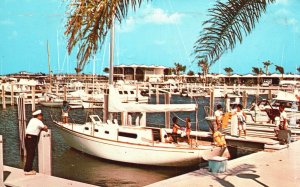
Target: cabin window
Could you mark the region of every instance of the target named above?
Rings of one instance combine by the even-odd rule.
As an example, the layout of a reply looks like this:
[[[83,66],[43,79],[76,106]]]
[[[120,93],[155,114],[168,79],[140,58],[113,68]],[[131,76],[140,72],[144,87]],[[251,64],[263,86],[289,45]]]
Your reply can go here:
[[[124,91],[124,93],[128,95],[128,91]]]
[[[99,130],[98,129],[94,129],[95,132],[99,132]]]
[[[134,94],[134,91],[130,91],[131,94]]]
[[[123,92],[121,91],[119,91],[119,94],[123,94]]]
[[[83,129],[88,130],[89,130],[89,127],[86,127]]]
[[[135,138],[136,139],[137,138],[137,134],[130,133],[124,132],[118,132],[118,136],[121,136],[129,138]]]
[[[109,134],[109,131],[105,131],[105,134]]]

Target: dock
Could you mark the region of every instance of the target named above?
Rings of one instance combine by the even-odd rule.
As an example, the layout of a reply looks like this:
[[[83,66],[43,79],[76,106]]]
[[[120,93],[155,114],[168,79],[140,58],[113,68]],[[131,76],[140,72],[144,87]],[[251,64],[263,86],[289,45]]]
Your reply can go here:
[[[299,186],[300,182],[300,162],[299,158],[300,150],[300,140],[289,145],[289,147],[285,149],[273,152],[260,152],[228,161],[227,171],[223,173],[210,173],[207,168],[202,168],[198,170],[182,175],[162,181],[147,186],[150,187],[170,186],[174,187],[189,186],[238,186],[243,186],[246,184],[249,186]]]
[[[63,187],[71,187],[69,186],[76,187],[96,187],[93,185],[70,180],[44,174],[38,173],[35,175],[27,175],[29,176],[24,175],[24,171],[21,169],[11,167],[7,166],[4,166],[4,186],[15,187],[24,187],[28,186],[33,187],[42,187],[40,186],[47,187],[52,187],[56,186]]]

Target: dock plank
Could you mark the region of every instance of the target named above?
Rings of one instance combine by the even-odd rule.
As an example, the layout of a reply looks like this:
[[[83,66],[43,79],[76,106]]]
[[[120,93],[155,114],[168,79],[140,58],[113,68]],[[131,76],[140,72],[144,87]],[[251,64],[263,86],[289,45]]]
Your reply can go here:
[[[228,161],[228,167],[227,172],[214,174],[209,172],[207,168],[203,168],[186,174],[162,181],[149,185],[149,187],[170,186],[174,187],[189,186],[253,186],[299,186],[300,182],[300,159],[298,158],[300,153],[300,141],[290,144],[289,148],[273,152],[260,152]]]
[[[38,173],[35,175],[24,175],[24,171],[21,169],[15,168],[8,166],[4,166],[4,174],[5,178],[4,181],[4,185],[14,187],[24,187],[28,186],[33,187],[42,187],[40,186],[47,187],[52,187],[56,186],[63,187],[71,187],[69,186],[76,187],[96,187],[93,185],[70,180],[57,177]]]

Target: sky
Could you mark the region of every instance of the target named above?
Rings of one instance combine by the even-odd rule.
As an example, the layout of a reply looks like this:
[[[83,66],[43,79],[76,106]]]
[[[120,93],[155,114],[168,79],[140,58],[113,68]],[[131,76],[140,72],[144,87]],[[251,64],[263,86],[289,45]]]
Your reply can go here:
[[[200,71],[195,62],[192,54],[194,44],[202,29],[202,23],[207,19],[208,9],[213,7],[216,1],[210,0],[151,0],[153,2],[145,3],[135,12],[130,12],[127,18],[121,25],[116,23],[115,44],[115,65],[143,64],[148,65],[162,65],[168,67],[174,67],[175,62],[186,65],[187,71],[191,70],[196,73]],[[69,56],[66,51],[67,40],[64,34],[66,19],[67,1],[63,0],[0,0],[0,75],[23,71],[48,73],[47,40],[50,47],[50,54],[51,68],[54,73],[75,73],[76,59],[76,50]],[[286,72],[298,73],[296,70],[300,65],[300,16],[298,12],[300,8],[300,0],[278,0],[273,4],[269,5],[255,28],[248,36],[244,37],[242,44],[238,44],[233,51],[228,51],[211,67],[210,72],[219,73],[225,73],[224,68],[229,67],[233,68],[233,73],[244,74],[252,72],[252,67],[263,67],[262,62],[269,60],[274,64],[283,66]],[[96,56],[91,58],[90,63],[84,68],[84,73],[104,74],[103,69],[108,66],[109,48],[109,38],[107,38],[102,49],[97,52]],[[275,72],[275,67],[271,64],[269,72]]]

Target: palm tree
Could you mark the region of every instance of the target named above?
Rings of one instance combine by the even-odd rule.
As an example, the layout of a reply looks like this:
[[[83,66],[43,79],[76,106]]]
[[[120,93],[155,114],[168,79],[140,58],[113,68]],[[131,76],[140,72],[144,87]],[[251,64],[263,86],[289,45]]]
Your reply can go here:
[[[209,61],[210,65],[216,62],[220,58],[223,53],[229,49],[233,50],[237,42],[242,43],[243,35],[248,35],[253,30],[261,15],[261,13],[266,11],[267,5],[275,2],[275,0],[228,0],[227,2],[217,1],[214,7],[208,10],[210,18],[202,24],[204,28],[194,46],[194,51],[195,57],[197,61],[204,59]]]
[[[298,73],[300,73],[300,67],[297,68]]]
[[[230,67],[226,67],[225,69],[224,67],[224,70],[228,76],[231,76],[231,74],[233,71],[234,70]]]
[[[260,82],[260,76],[262,73],[262,68],[254,67],[252,67],[252,71],[257,77],[257,84],[261,83]]]
[[[263,62],[265,69],[266,75],[268,75],[269,74],[268,69],[268,67],[272,64],[269,60],[264,62]]]
[[[104,73],[109,73],[109,68],[107,67],[106,66],[103,70]]]
[[[65,35],[67,35],[68,41],[68,53],[70,54],[79,43],[77,56],[78,64],[76,72],[80,72],[88,61],[89,57],[95,54],[98,49],[102,47],[107,34],[110,29],[115,17],[121,24],[122,19],[126,18],[130,6],[135,10],[140,6],[142,1],[150,1],[148,0],[99,0],[95,1],[79,0],[73,0],[69,3],[68,18],[66,25]]]
[[[208,73],[209,69],[209,67],[207,61],[202,59],[202,61],[201,59],[198,63],[198,66],[201,67],[202,73],[205,80],[205,85],[207,81],[207,77],[206,77]]]
[[[176,63],[174,63],[175,67],[175,71],[177,76],[179,77],[179,76],[181,72],[185,72],[186,68],[187,67],[182,65],[182,64],[174,62]]]
[[[238,40],[241,43],[244,34],[249,34],[254,28],[261,15],[261,13],[266,11],[267,5],[276,1],[274,0],[229,0],[226,2],[217,1],[214,7],[208,10],[210,18],[203,23],[204,28],[194,46],[195,59],[198,61],[202,59],[209,61],[209,65],[210,65],[217,61],[225,51],[229,49],[233,50]],[[127,16],[130,5],[135,10],[140,7],[142,2],[152,0],[99,0],[95,1],[77,0],[73,0],[69,5],[68,18],[66,25],[65,35],[67,36],[68,42],[67,46],[69,54],[78,46],[77,58],[79,63],[78,70],[82,70],[88,61],[89,57],[95,54],[98,49],[102,47],[107,34],[113,23],[114,17],[120,22]]]
[[[282,66],[275,65],[276,68],[274,69],[277,71],[282,75],[281,79],[283,79],[284,69]]]

